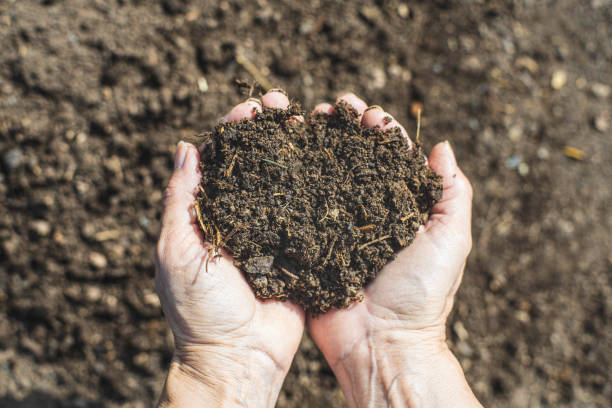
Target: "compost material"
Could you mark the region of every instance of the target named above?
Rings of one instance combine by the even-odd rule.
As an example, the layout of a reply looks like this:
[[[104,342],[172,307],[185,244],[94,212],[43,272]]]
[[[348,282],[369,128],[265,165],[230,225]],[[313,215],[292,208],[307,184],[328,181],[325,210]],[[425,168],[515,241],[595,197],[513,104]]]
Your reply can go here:
[[[365,128],[359,123],[356,112],[349,105],[337,104],[333,115],[313,115],[302,122],[293,118],[303,113],[297,105],[286,110],[266,109],[253,119],[218,125],[214,131],[206,135],[201,164],[202,176],[201,191],[197,201],[198,219],[205,237],[216,248],[223,247],[229,251],[257,296],[262,299],[288,299],[303,306],[306,311],[314,315],[325,312],[331,308],[341,308],[361,299],[360,291],[399,250],[412,242],[419,227],[427,221],[430,210],[442,195],[441,179],[427,165],[421,148],[418,144],[411,147],[398,128],[383,131],[379,128]]]

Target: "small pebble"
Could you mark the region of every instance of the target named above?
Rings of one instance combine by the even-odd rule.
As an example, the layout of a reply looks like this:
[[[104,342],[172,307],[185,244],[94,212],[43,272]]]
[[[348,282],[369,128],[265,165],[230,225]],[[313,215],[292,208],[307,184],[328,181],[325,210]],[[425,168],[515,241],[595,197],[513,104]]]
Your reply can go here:
[[[145,292],[143,300],[144,300],[144,303],[150,306],[155,307],[160,307],[160,302],[159,298],[156,293],[152,292],[148,291],[150,292]]]
[[[371,72],[371,79],[370,83],[372,88],[375,89],[381,89],[385,87],[386,81],[386,77],[385,73],[383,69],[379,67],[375,68],[373,68]]]
[[[109,294],[107,294],[103,296],[103,301],[107,306],[111,308],[115,308],[117,306],[118,302],[118,300],[116,296]]]
[[[18,148],[14,148],[5,152],[2,157],[3,162],[6,167],[9,171],[13,171],[17,169],[23,161],[24,155],[22,151]]]
[[[516,66],[521,68],[525,68],[530,71],[530,72],[535,73],[538,71],[539,67],[536,61],[533,59],[529,57],[521,57],[516,60]]]
[[[96,232],[96,228],[94,224],[92,223],[85,223],[81,228],[81,234],[82,234],[84,238],[89,239],[94,237]]]
[[[513,155],[505,161],[505,164],[506,168],[511,169],[516,169],[521,163],[521,157],[517,155]]]
[[[479,73],[483,71],[483,65],[479,58],[475,55],[471,55],[466,57],[461,60],[460,64],[460,68],[466,72]]]
[[[402,73],[402,67],[398,64],[391,64],[388,68],[388,72],[391,76],[396,77],[400,76]]]
[[[567,82],[567,75],[565,71],[561,70],[558,70],[553,73],[551,80],[551,87],[556,90],[558,90],[564,87]]]
[[[523,131],[522,127],[519,125],[514,125],[509,129],[508,134],[509,139],[514,142],[518,142],[520,141],[522,137]]]
[[[546,160],[549,159],[550,155],[550,154],[547,148],[542,146],[540,147],[539,147],[536,153],[537,157],[542,160]]]
[[[49,235],[49,234],[51,230],[51,226],[48,221],[42,220],[36,220],[31,222],[30,226],[33,231],[38,235],[42,237]]]
[[[96,286],[90,286],[86,288],[85,292],[86,298],[90,301],[94,302],[100,300],[102,296],[102,292],[100,288]]]
[[[516,319],[520,321],[520,322],[527,323],[530,321],[530,317],[529,314],[523,311],[517,311],[515,315]]]
[[[522,176],[526,176],[529,172],[529,167],[527,163],[521,162],[518,167],[518,173]]]
[[[108,263],[106,258],[103,254],[96,252],[91,252],[89,255],[89,263],[96,268],[101,269],[105,268],[106,267]]]
[[[398,15],[402,18],[404,18],[408,17],[410,10],[407,4],[403,3],[401,3],[397,8]]]
[[[465,327],[461,321],[458,321],[453,324],[453,329],[455,333],[460,340],[466,340],[469,336],[469,334]]]
[[[300,24],[299,29],[300,34],[304,35],[308,35],[309,34],[313,31],[314,27],[314,23],[311,21],[305,21]]]
[[[360,10],[360,15],[365,19],[371,23],[375,23],[380,20],[381,20],[382,16],[380,11],[377,7],[373,7],[363,6]]]
[[[86,133],[82,132],[81,132],[76,135],[76,140],[77,144],[83,144],[87,141],[88,137]]]
[[[469,120],[468,118],[468,125],[471,130],[478,130],[479,126],[479,122],[478,119],[474,118],[470,118]]]
[[[147,216],[141,215],[139,218],[139,225],[144,228],[146,228],[150,226],[150,221]]]
[[[612,88],[609,86],[605,84],[601,83],[595,83],[591,86],[591,90],[593,94],[599,98],[600,98],[604,99],[609,97],[612,93]]]
[[[199,91],[202,93],[206,93],[208,91],[209,87],[208,83],[205,77],[200,77],[197,81]]]
[[[608,97],[612,94],[612,88],[609,86],[605,84],[598,83],[594,83],[591,87],[591,91],[595,96],[599,98],[604,99]]]
[[[610,128],[610,115],[607,111],[603,111],[594,118],[594,126],[596,130],[603,133],[607,132]]]
[[[470,345],[466,342],[465,341],[461,341],[457,343],[457,348],[460,354],[464,356],[469,357],[473,355],[473,350]]]

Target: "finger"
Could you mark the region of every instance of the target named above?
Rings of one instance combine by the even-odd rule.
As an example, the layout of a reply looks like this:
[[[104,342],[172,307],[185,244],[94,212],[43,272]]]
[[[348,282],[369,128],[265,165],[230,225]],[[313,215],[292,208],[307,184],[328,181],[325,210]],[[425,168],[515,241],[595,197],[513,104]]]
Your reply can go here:
[[[316,113],[322,114],[326,114],[330,115],[333,114],[334,110],[333,106],[331,104],[327,103],[321,103],[317,105],[316,105],[312,112],[312,114],[318,114]]]
[[[264,106],[268,108],[286,109],[290,106],[290,102],[287,95],[285,91],[280,89],[270,89],[266,94],[262,96],[262,101]],[[289,121],[304,122],[304,117],[301,115],[290,116]]]
[[[244,119],[250,119],[254,118],[256,113],[262,111],[262,102],[255,98],[249,98],[248,100],[235,106],[228,114],[221,119],[220,123],[225,123],[233,121],[238,121]]]
[[[430,167],[443,178],[443,192],[442,199],[433,207],[431,216],[426,227],[426,234],[446,234],[452,236],[457,246],[465,247],[466,253],[471,249],[471,208],[473,192],[470,182],[457,165],[453,150],[448,142],[436,144],[431,153],[429,159]]]
[[[278,89],[271,89],[264,95],[263,95],[261,99],[263,103],[263,106],[270,108],[282,109],[286,109],[290,106],[290,102],[284,90]]]
[[[168,230],[175,230],[185,228],[185,231],[191,231],[194,218],[194,210],[193,206],[197,195],[198,189],[201,179],[201,175],[199,169],[199,154],[197,149],[193,145],[180,141],[175,154],[175,168],[164,194],[164,208],[162,218],[162,234]]]
[[[363,114],[361,122],[364,127],[369,128],[378,127],[383,130],[387,130],[398,127],[408,142],[408,146],[411,147],[412,143],[405,128],[398,123],[393,117],[383,110],[380,106],[374,105],[375,106],[368,107]]]
[[[351,106],[357,111],[358,115],[358,119],[361,120],[361,118],[368,105],[363,100],[352,93],[348,93],[339,97],[336,101],[336,103],[343,101]]]

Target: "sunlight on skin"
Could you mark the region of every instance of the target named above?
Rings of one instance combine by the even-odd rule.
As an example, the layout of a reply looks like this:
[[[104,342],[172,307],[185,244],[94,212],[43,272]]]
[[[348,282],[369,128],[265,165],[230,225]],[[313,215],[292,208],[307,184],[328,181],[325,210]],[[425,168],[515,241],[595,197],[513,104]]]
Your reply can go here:
[[[389,405],[406,406],[479,406],[465,380],[460,367],[445,344],[445,326],[471,245],[471,185],[458,168],[450,144],[440,143],[434,147],[429,158],[431,168],[442,176],[444,188],[442,200],[434,207],[428,223],[418,233],[413,243],[399,252],[396,259],[386,265],[375,280],[363,290],[364,300],[346,309],[334,310],[316,318],[308,318],[308,326],[313,338],[336,374],[350,407]],[[177,148],[174,173],[164,194],[164,211],[156,262],[156,289],[175,337],[175,352],[159,406],[206,406],[215,405],[273,406],[300,342],[306,318],[302,309],[290,302],[256,300],[250,286],[224,250],[205,267],[211,245],[202,240],[193,207],[201,177],[198,165],[200,157],[195,146],[181,142]],[[222,122],[252,118],[265,107],[285,109],[291,104],[284,92],[272,89],[259,100],[252,98],[236,106],[223,118]],[[363,126],[388,129],[398,126],[409,142],[407,131],[380,107],[371,107],[352,93],[338,98],[354,107]],[[318,104],[313,112],[335,114],[331,104]],[[303,120],[301,116],[290,119]]]

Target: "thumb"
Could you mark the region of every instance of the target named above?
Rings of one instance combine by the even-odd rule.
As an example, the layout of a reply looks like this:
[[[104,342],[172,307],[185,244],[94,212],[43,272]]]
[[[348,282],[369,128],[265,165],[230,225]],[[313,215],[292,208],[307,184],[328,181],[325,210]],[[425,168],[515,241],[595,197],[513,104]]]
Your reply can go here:
[[[438,144],[433,148],[429,158],[429,166],[443,178],[443,192],[442,199],[433,207],[431,216],[426,227],[426,232],[434,237],[436,241],[443,237],[450,239],[449,244],[456,247],[464,248],[467,254],[471,248],[471,207],[473,192],[470,182],[457,165],[454,153],[448,141]]]
[[[175,170],[164,192],[164,209],[162,217],[162,231],[181,229],[186,227],[190,227],[194,219],[194,213],[193,206],[196,198],[201,176],[199,169],[199,154],[196,148],[191,144],[180,141],[177,147],[175,157]]]

